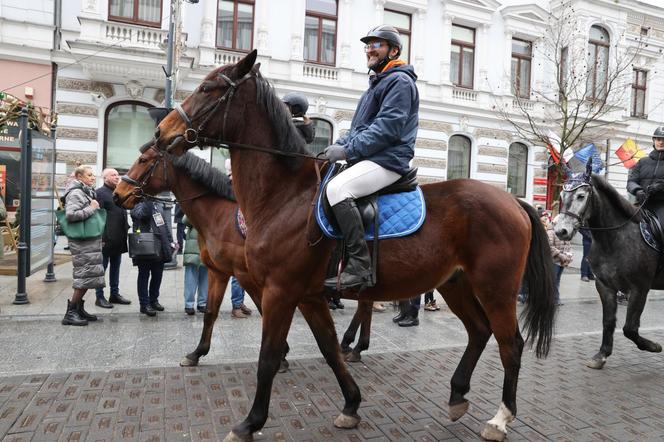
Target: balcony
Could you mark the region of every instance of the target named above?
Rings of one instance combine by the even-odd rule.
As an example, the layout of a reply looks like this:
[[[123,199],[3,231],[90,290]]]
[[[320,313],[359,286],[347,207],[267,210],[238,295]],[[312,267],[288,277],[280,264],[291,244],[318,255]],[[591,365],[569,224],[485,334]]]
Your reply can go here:
[[[105,43],[111,44],[120,42],[123,47],[132,47],[146,49],[161,50],[160,45],[167,41],[168,35],[167,31],[159,29],[148,28],[141,26],[112,22],[105,22],[104,29]]]
[[[310,64],[303,64],[303,76],[306,78],[314,78],[318,79],[336,81],[338,78],[338,69],[333,67],[329,67],[320,65]]]
[[[456,87],[452,89],[452,98],[453,100],[469,102],[477,102],[477,91],[471,90],[469,89],[457,88]]]
[[[514,98],[512,101],[512,106],[514,110],[521,110],[529,112],[533,110],[535,106],[534,102],[526,99]]]
[[[214,56],[214,65],[219,66],[238,63],[237,62],[247,54],[220,49],[216,49]]]

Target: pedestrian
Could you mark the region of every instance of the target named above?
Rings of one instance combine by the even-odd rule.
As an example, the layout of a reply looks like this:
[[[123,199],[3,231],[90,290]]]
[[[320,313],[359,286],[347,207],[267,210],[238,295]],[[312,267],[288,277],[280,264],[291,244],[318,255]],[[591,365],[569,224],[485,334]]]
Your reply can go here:
[[[413,66],[398,58],[403,47],[399,33],[393,26],[381,25],[370,30],[366,36],[360,39],[365,45],[364,49],[368,68],[375,73],[369,80],[369,88],[360,99],[349,130],[333,144],[324,149],[325,157],[331,162],[346,160],[348,167],[331,179],[326,188],[326,194],[338,225],[343,234],[349,258],[339,277],[329,277],[325,282],[326,287],[336,290],[338,284],[342,290],[355,290],[359,292],[374,285],[369,252],[364,236],[364,227],[355,199],[369,195],[397,181],[410,170],[410,163],[414,156],[414,149],[418,126],[419,95],[415,82],[417,78]]]
[[[588,282],[595,279],[594,274],[592,273],[590,265],[587,259],[592,243],[592,237],[590,231],[582,228],[580,232],[582,236],[582,240],[583,254],[581,262],[581,281]]]
[[[426,292],[424,298],[425,305],[424,309],[428,311],[436,311],[440,310],[440,307],[438,306],[434,297],[434,290],[433,290]]]
[[[3,197],[2,196],[2,188],[0,185],[0,223],[5,224],[5,223],[7,216],[7,212]],[[1,260],[4,256],[4,239],[3,235],[0,235],[0,258]]]
[[[235,277],[231,277],[231,297],[232,309],[231,316],[234,318],[246,318],[252,314],[252,310],[247,307],[244,303],[245,292]]]
[[[421,295],[418,295],[407,300],[399,302],[399,314],[392,318],[392,321],[402,327],[410,327],[419,325],[419,321],[418,316],[421,303]]]
[[[559,306],[563,305],[560,298],[560,287],[561,277],[564,270],[572,262],[571,242],[558,239],[554,232],[553,227],[554,222],[552,222],[546,214],[541,219],[547,231],[548,238],[553,262],[554,270],[555,300],[555,304]]]
[[[187,227],[185,238],[183,256],[183,264],[185,269],[184,284],[184,291],[185,311],[187,315],[195,315],[195,303],[199,312],[205,313],[207,309],[208,287],[208,270],[201,260],[197,232],[186,216],[182,216],[182,223]]]
[[[181,208],[179,204],[176,203],[174,207],[174,221],[176,224],[176,239],[178,246],[178,254],[182,254],[184,249],[185,233],[186,226],[183,222],[184,213]]]
[[[139,233],[152,232],[157,243],[159,252],[155,258],[133,258],[133,264],[138,267],[137,289],[140,306],[140,313],[155,317],[158,311],[164,311],[164,307],[159,302],[160,289],[165,263],[171,261],[173,252],[177,249],[177,245],[173,240],[172,234],[165,220],[165,210],[163,202],[147,201],[140,201],[131,211],[134,232]]]
[[[633,168],[629,170],[627,185],[628,192],[635,196],[637,203],[652,211],[658,217],[660,224],[664,224],[664,167],[662,167],[664,162],[664,125],[656,128],[652,136],[653,146],[654,149],[645,157],[640,159]]]
[[[85,311],[83,298],[88,289],[104,288],[105,282],[102,251],[102,237],[100,232],[99,236],[92,238],[78,239],[68,238],[69,249],[72,256],[73,272],[73,295],[67,304],[67,311],[62,321],[63,325],[85,326],[90,321],[96,321],[98,317]],[[96,194],[94,189],[95,177],[92,167],[81,165],[74,170],[74,178],[66,189],[64,197],[65,203],[65,216],[68,223],[82,222],[91,217],[101,207],[96,199]]]
[[[102,241],[103,266],[105,271],[109,268],[109,279],[110,293],[108,302],[105,297],[103,288],[97,288],[95,305],[104,308],[113,308],[113,304],[130,305],[131,301],[123,297],[119,291],[119,283],[122,254],[127,253],[127,234],[129,227],[127,211],[113,202],[113,192],[120,180],[117,170],[112,168],[102,170],[103,185],[96,190],[97,200],[101,208],[105,209],[107,213],[107,219]]]

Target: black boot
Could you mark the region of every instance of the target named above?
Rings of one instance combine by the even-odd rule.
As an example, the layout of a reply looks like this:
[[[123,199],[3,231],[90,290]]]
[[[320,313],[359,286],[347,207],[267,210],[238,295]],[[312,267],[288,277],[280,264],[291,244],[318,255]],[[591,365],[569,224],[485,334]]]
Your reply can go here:
[[[84,300],[81,300],[78,304],[78,311],[79,315],[89,322],[93,322],[98,320],[98,317],[85,311],[84,306]]]
[[[415,307],[411,306],[405,318],[398,322],[399,327],[407,327],[418,326],[419,324],[418,313],[420,312]]]
[[[357,207],[356,203],[353,199],[349,198],[332,207],[335,217],[344,237],[348,254],[348,262],[340,276],[338,282],[336,276],[325,280],[325,286],[334,290],[337,290],[337,281],[341,290],[347,290],[354,289],[359,291],[374,285],[371,272],[371,261],[368,248],[364,238],[364,230],[361,216]]]
[[[62,325],[67,325],[84,326],[88,324],[88,321],[81,316],[78,310],[78,304],[73,304],[68,299],[67,304],[67,311],[62,321]]]
[[[398,323],[403,320],[408,316],[408,312],[410,307],[410,301],[406,300],[408,301],[399,301],[399,314],[398,314],[392,318],[393,323]]]

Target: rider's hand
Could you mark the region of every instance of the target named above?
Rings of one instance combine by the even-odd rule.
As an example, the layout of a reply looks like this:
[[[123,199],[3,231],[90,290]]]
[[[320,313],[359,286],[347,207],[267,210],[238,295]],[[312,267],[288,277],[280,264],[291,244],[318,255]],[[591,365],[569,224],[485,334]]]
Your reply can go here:
[[[660,181],[658,181],[648,186],[647,191],[648,194],[655,194],[664,191],[664,182]]]
[[[97,209],[100,207],[98,201],[96,200],[92,200],[90,204],[91,207],[96,210]]]
[[[344,147],[336,144],[332,144],[325,148],[324,153],[325,157],[332,163],[346,159],[345,151]]]
[[[642,204],[646,199],[646,193],[641,189],[637,191],[635,195],[637,203],[640,204]]]

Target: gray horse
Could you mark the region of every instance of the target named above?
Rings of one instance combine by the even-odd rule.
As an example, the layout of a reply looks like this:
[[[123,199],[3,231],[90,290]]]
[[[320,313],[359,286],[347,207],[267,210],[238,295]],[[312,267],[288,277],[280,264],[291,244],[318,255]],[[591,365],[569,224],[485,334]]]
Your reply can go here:
[[[591,163],[589,162],[586,172],[572,177],[563,187],[561,206],[561,212],[554,225],[555,234],[562,240],[570,240],[580,228],[589,229],[593,240],[588,259],[596,278],[595,284],[603,306],[603,336],[600,351],[587,362],[589,368],[601,369],[612,352],[617,308],[616,293],[620,291],[629,295],[629,301],[623,333],[642,350],[653,352],[662,352],[662,346],[639,335],[640,318],[650,289],[664,289],[664,273],[659,265],[660,254],[645,243],[641,236],[639,223],[642,218],[640,208],[634,206],[618,193],[604,178],[591,173]]]

